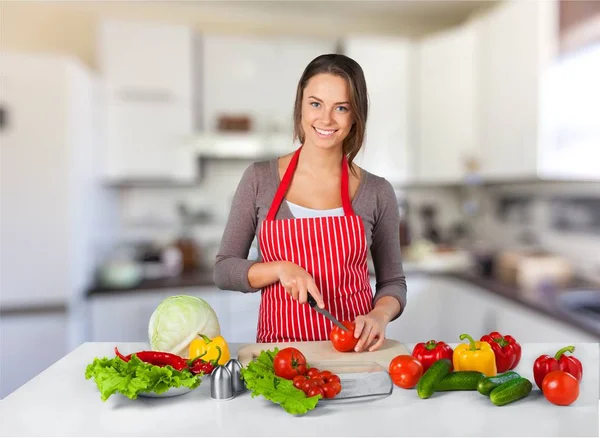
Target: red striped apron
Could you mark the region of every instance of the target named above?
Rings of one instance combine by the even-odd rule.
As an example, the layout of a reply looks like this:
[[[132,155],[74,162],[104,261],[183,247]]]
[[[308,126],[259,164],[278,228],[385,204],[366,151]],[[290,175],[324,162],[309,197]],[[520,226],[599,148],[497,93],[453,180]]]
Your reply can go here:
[[[311,274],[324,300],[326,308],[339,320],[353,321],[357,316],[366,314],[372,310],[372,290],[370,285],[367,261],[367,241],[362,219],[353,212],[349,196],[349,186],[348,165],[346,159],[342,159],[341,193],[344,215],[324,217],[274,220],[289,187],[299,159],[301,146],[291,160],[277,191],[267,216],[262,223],[259,233],[259,246],[264,262],[287,261],[297,264]],[[277,282],[263,288],[257,330],[257,342],[288,342],[328,340],[333,324],[309,306],[292,299],[278,280]]]

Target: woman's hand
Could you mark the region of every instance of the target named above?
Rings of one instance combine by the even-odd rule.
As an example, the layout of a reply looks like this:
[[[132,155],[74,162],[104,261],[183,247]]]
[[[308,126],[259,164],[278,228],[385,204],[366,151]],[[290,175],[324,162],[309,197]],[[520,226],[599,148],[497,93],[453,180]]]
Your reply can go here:
[[[284,261],[279,265],[278,274],[278,278],[288,294],[295,300],[299,301],[302,304],[306,303],[309,292],[315,300],[318,306],[322,308],[324,307],[324,302],[312,276],[300,266],[293,263]]]
[[[354,350],[358,352],[368,349],[368,351],[375,351],[381,347],[385,338],[385,329],[390,320],[387,314],[382,310],[376,308],[366,315],[360,315],[355,320],[355,330],[354,334],[355,338],[360,338]]]

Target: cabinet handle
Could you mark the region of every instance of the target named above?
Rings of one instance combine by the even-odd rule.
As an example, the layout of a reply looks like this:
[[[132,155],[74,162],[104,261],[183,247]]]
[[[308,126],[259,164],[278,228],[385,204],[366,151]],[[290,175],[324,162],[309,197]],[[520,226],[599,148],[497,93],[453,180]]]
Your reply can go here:
[[[173,93],[167,90],[155,90],[133,89],[129,89],[125,90],[121,90],[118,94],[120,99],[127,101],[148,102],[171,102],[175,100]]]

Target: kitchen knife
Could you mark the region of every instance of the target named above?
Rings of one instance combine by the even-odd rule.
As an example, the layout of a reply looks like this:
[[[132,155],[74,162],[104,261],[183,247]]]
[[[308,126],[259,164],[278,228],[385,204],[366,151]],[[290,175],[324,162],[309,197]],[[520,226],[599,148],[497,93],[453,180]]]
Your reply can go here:
[[[324,316],[331,321],[337,326],[340,328],[345,331],[349,331],[350,330],[346,327],[340,322],[332,315],[326,310],[319,307],[314,299],[309,293],[307,298],[309,305],[316,311]]]

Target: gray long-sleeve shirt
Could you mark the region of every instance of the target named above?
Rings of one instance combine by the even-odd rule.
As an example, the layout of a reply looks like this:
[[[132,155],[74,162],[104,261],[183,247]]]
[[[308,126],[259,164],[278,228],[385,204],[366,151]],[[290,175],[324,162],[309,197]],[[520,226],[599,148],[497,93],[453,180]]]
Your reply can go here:
[[[251,286],[248,279],[248,271],[253,264],[262,261],[260,253],[258,260],[248,260],[248,253],[253,241],[258,235],[262,221],[266,218],[279,184],[278,159],[253,163],[246,169],[235,193],[215,264],[214,275],[215,284],[221,289],[245,292],[255,292],[259,290]],[[399,300],[402,309],[394,319],[400,315],[406,306],[406,283],[402,265],[399,235],[399,213],[394,190],[388,181],[362,169],[360,182],[352,203],[353,209],[363,222],[375,269],[376,287],[373,303],[385,296],[390,296]],[[294,217],[286,202],[282,202],[275,219],[289,219]]]

